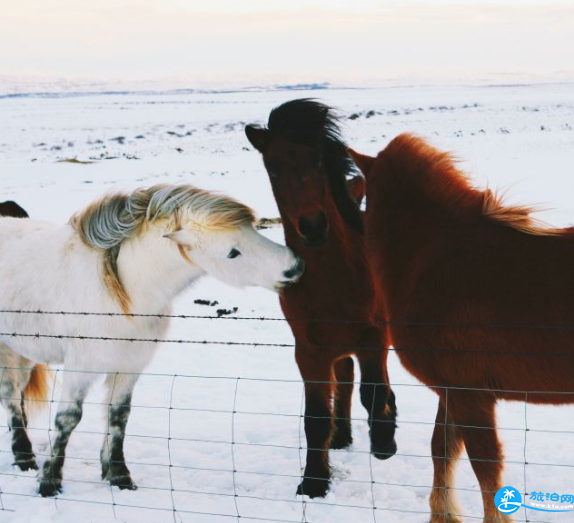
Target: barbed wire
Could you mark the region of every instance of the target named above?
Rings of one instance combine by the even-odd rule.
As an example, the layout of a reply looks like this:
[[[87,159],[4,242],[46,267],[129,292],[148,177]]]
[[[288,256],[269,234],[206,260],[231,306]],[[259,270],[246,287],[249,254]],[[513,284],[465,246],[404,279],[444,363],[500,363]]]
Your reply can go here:
[[[75,311],[55,310],[49,311],[38,309],[31,310],[15,309],[0,309],[0,314],[45,315],[77,316],[84,317],[113,317],[136,318],[175,319],[241,321],[250,321],[300,323],[358,324],[388,326],[398,325],[407,327],[430,328],[441,328],[445,327],[463,329],[498,329],[521,330],[557,330],[574,331],[574,324],[556,323],[531,323],[467,322],[448,322],[432,320],[386,319],[374,318],[370,319],[350,318],[327,318],[252,316],[238,316],[225,312],[221,315],[176,314],[156,313],[128,313],[109,311]]]
[[[259,348],[285,348],[296,349],[297,345],[293,343],[278,343],[251,341],[208,340],[179,338],[144,338],[113,336],[102,336],[78,334],[63,334],[27,333],[13,332],[0,332],[0,337],[11,338],[46,339],[88,341],[96,341],[165,344],[216,346],[233,346]],[[447,353],[456,355],[475,354],[483,355],[492,358],[540,357],[549,358],[570,357],[574,356],[574,351],[566,352],[551,352],[546,347],[544,353],[534,352],[514,351],[510,352],[488,351],[481,349],[425,347],[407,347],[359,345],[326,345],[310,343],[311,348],[344,351],[353,354],[363,351],[381,351],[386,350],[397,353],[405,352],[432,353]]]

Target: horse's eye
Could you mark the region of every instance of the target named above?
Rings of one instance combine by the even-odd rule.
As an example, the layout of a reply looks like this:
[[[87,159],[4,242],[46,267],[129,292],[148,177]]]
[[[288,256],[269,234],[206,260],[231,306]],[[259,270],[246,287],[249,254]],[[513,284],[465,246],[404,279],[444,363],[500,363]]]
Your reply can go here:
[[[227,257],[228,258],[233,259],[241,255],[241,252],[234,248],[232,248]]]

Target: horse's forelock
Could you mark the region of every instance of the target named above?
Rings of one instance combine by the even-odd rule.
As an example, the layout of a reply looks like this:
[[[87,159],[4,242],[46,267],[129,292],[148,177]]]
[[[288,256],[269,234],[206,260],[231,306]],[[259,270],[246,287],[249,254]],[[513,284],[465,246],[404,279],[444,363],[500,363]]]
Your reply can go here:
[[[186,205],[180,207],[182,217],[181,221],[188,220],[198,229],[202,231],[210,231],[232,229],[247,225],[253,225],[256,221],[256,217],[252,209],[233,199],[204,191],[198,190],[199,192],[195,194],[193,200]]]
[[[348,153],[347,146],[342,137],[339,122],[339,117],[334,109],[314,99],[307,98],[289,101],[271,111],[268,122],[268,128],[273,136],[281,136],[291,141],[319,149],[327,177],[331,193],[340,214],[347,224],[359,232],[363,231],[362,217],[358,205],[349,194],[346,183],[348,176],[354,176],[358,174],[357,168]]]
[[[313,147],[321,146],[324,140],[342,141],[338,123],[339,119],[334,109],[314,99],[306,98],[289,101],[273,109],[269,115],[268,128],[272,135],[283,137],[291,141]]]

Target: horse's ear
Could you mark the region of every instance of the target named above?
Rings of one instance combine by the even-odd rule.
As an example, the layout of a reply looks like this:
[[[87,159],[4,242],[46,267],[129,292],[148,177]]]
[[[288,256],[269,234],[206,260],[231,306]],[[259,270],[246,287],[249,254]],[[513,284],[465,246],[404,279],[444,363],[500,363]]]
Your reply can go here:
[[[163,237],[173,241],[180,247],[188,249],[192,249],[198,245],[199,241],[198,234],[193,231],[186,229],[181,228],[177,230],[169,233],[164,234]]]
[[[245,133],[249,141],[259,152],[264,153],[269,143],[269,130],[250,124],[245,126]]]
[[[374,164],[376,159],[372,157],[359,153],[348,147],[347,151],[349,155],[354,162],[365,176],[369,175]]]

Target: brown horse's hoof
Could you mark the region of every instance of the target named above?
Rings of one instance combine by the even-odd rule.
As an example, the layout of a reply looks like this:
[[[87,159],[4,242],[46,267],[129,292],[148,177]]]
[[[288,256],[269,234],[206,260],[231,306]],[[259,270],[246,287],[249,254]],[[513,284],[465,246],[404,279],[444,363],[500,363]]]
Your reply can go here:
[[[302,482],[298,486],[296,494],[299,495],[305,495],[311,498],[320,498],[325,497],[329,490],[330,479],[308,478],[304,478]]]
[[[371,444],[371,452],[375,458],[381,460],[385,460],[390,458],[395,455],[398,449],[397,444],[393,438],[387,445],[381,447]]]
[[[337,429],[330,442],[329,448],[334,450],[338,450],[345,449],[352,445],[353,441],[352,435],[350,431],[346,431],[339,429]]]

